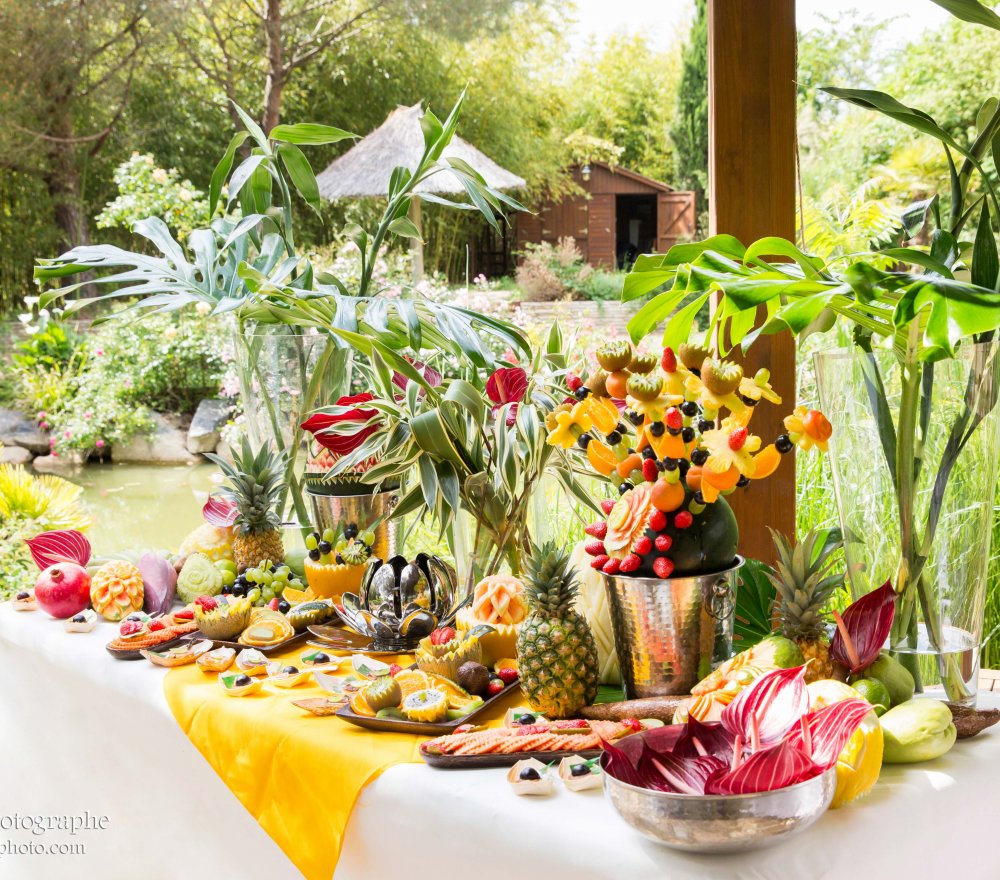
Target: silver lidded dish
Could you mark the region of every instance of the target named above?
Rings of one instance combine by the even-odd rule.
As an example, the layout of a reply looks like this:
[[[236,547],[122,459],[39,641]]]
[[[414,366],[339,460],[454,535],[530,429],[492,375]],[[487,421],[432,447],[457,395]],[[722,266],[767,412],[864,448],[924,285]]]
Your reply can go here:
[[[459,597],[455,571],[438,557],[420,553],[410,562],[402,556],[395,556],[385,562],[375,558],[369,562],[357,594],[347,592],[342,595],[342,607],[335,606],[338,614],[347,626],[372,639],[371,651],[409,651],[436,628],[448,625],[453,621],[459,609],[469,601],[469,595]]]
[[[726,796],[673,794],[636,787],[604,773],[604,788],[613,805],[627,823],[651,840],[673,848],[691,852],[718,854],[749,851],[778,843],[808,828],[829,808],[836,788],[836,767],[811,779],[782,789],[745,795]]]

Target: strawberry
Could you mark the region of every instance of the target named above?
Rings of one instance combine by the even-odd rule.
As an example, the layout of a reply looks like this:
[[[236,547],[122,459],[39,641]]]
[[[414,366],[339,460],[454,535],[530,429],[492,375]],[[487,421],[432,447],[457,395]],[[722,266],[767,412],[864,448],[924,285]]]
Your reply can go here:
[[[641,722],[635,718],[622,719],[621,724],[635,733],[641,732],[643,729]]]
[[[589,555],[596,557],[602,555],[606,552],[605,549],[604,542],[596,539],[586,543],[585,548],[585,552]]]
[[[641,558],[635,553],[631,553],[621,560],[619,567],[619,572],[624,573],[628,573],[637,570],[641,564]]]
[[[185,608],[175,612],[173,616],[177,620],[192,621],[194,616],[193,610],[189,608]]]
[[[150,632],[155,632],[164,630],[166,627],[162,620],[157,619],[150,622],[148,628]]]
[[[403,671],[403,667],[396,663],[392,663],[389,668],[389,674],[392,678],[399,672]]]
[[[662,534],[657,536],[654,542],[654,545],[657,550],[661,552],[668,552],[672,545],[672,538],[668,535]]]
[[[431,645],[443,645],[447,644],[456,638],[457,634],[455,629],[451,627],[445,627],[434,630],[430,635]]]
[[[573,405],[578,402],[575,396],[565,396],[562,402],[564,404],[568,404]]]
[[[693,522],[693,515],[688,511],[682,511],[677,513],[674,519],[674,524],[675,528],[683,530],[689,528]]]
[[[119,632],[121,636],[128,636],[139,632],[142,630],[143,626],[141,622],[134,620],[125,620],[120,626]]]
[[[270,610],[277,611],[279,610],[279,598],[275,597],[267,603],[267,606]]]
[[[504,682],[501,678],[495,678],[490,680],[487,689],[487,693],[488,697],[492,697],[502,692],[506,686]]]
[[[570,391],[574,392],[583,386],[583,380],[578,376],[574,374],[569,374],[567,377],[567,386]]]
[[[603,511],[606,515],[610,514],[616,503],[616,501],[612,499],[606,499],[601,502],[601,507]]]
[[[605,574],[614,575],[618,573],[620,568],[621,562],[618,558],[610,558],[601,569]]]
[[[667,524],[666,514],[658,510],[654,510],[649,519],[649,527],[655,532],[659,532],[666,528]]]
[[[585,534],[601,540],[605,539],[608,528],[606,521],[601,521],[588,525],[585,529]]]
[[[648,482],[655,482],[658,476],[658,471],[655,460],[651,459],[643,459],[642,474],[644,479]]]
[[[674,567],[672,560],[667,557],[658,557],[653,564],[654,573],[660,578],[664,579],[669,578],[673,571]]]
[[[669,347],[665,347],[661,359],[661,366],[664,371],[668,373],[672,373],[676,371],[677,365],[677,360],[674,351]]]
[[[610,557],[607,555],[601,555],[594,558],[591,563],[591,567],[598,570],[603,570],[605,565],[610,561]]]
[[[195,602],[203,611],[208,612],[214,610],[218,607],[218,602],[212,597],[203,595],[196,598]]]
[[[498,676],[506,686],[518,680],[519,675],[518,670],[512,667],[501,667],[497,673]]]
[[[730,448],[734,451],[739,451],[743,447],[747,440],[748,432],[746,427],[741,426],[732,431],[729,436],[728,443]]]
[[[653,542],[649,537],[644,535],[638,539],[633,547],[633,553],[642,556],[650,552],[653,546]]]
[[[665,422],[669,428],[680,431],[683,427],[683,417],[679,409],[675,407],[671,407],[666,411]]]

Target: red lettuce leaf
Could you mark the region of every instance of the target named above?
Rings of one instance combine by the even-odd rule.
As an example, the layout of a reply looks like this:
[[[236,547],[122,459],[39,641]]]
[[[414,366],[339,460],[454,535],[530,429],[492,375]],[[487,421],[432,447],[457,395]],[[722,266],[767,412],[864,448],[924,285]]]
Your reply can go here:
[[[848,646],[839,627],[835,633],[830,646],[830,657],[850,670],[853,675],[870,665],[876,660],[890,633],[894,614],[896,593],[888,579],[885,584],[851,604],[843,614],[842,620],[854,649],[854,657]]]
[[[220,528],[232,527],[237,517],[238,510],[235,504],[229,500],[219,495],[210,495],[202,509],[203,517],[207,523]]]
[[[828,705],[821,709],[803,716],[799,725],[791,731],[786,741],[811,757],[812,761],[824,771],[835,765],[840,754],[860,724],[873,710],[870,704],[860,699],[848,699]]]
[[[787,741],[782,741],[773,746],[757,751],[744,761],[736,770],[724,769],[715,771],[707,780],[704,789],[706,794],[723,795],[736,795],[777,790],[812,778],[822,772],[805,753]]]
[[[86,566],[90,559],[92,549],[90,543],[83,534],[75,530],[57,530],[42,533],[33,538],[24,540],[34,561],[40,570],[44,570],[54,564],[66,562]]]
[[[486,394],[494,404],[502,404],[522,401],[528,389],[528,380],[526,371],[520,367],[498,368],[489,378],[486,385]]]
[[[726,768],[726,763],[718,758],[710,755],[688,758],[684,758],[666,752],[650,759],[652,764],[675,793],[701,795],[705,793],[706,781],[715,773]]]
[[[745,744],[753,744],[755,748],[773,744],[782,739],[803,714],[808,711],[808,696],[804,680],[806,670],[805,666],[786,669],[778,669],[762,675],[741,691],[722,712],[722,725],[733,736],[739,735]]]

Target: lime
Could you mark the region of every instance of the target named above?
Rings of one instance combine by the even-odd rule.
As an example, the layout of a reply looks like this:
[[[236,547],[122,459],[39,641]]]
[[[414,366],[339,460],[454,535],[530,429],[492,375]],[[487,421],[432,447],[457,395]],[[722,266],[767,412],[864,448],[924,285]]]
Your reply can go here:
[[[874,707],[877,715],[881,715],[889,709],[891,702],[888,689],[880,680],[873,678],[862,678],[855,681],[850,684],[858,693]]]
[[[234,570],[226,569],[221,569],[222,582],[226,586],[232,586],[235,582],[236,578],[236,574]]]
[[[237,572],[236,563],[230,559],[220,559],[215,562],[215,567],[222,572],[231,572],[235,576]]]

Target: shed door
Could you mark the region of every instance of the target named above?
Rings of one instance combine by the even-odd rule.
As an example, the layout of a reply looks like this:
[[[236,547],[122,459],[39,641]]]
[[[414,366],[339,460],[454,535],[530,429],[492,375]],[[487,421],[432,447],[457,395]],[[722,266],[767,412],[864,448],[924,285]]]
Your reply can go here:
[[[591,266],[614,270],[616,262],[615,194],[593,194],[589,203],[589,228],[587,260]]]
[[[657,251],[665,254],[679,239],[688,240],[694,237],[696,232],[696,218],[695,193],[690,191],[661,192],[658,197],[657,238]]]

